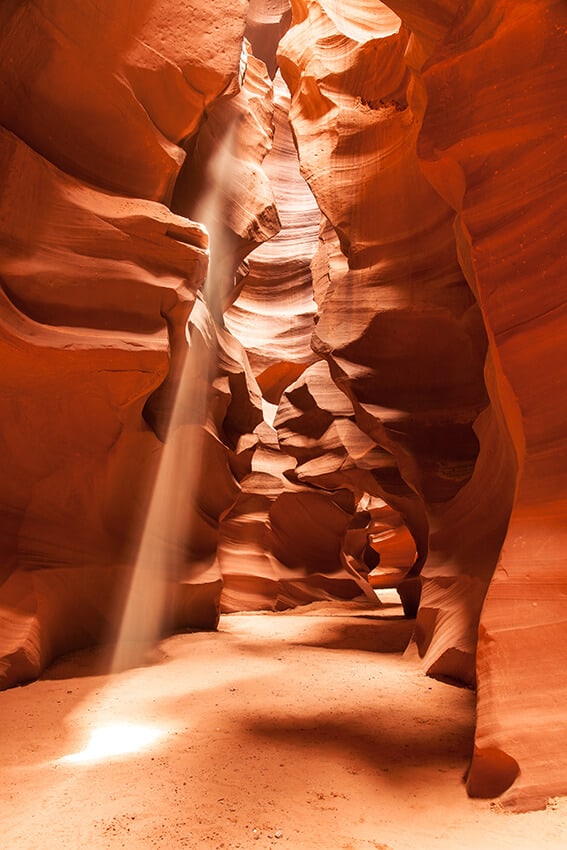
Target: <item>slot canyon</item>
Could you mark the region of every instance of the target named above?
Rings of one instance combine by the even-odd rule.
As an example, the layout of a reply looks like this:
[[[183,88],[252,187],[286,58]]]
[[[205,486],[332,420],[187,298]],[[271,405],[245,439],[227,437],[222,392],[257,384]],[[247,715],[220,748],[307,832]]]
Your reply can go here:
[[[6,850],[279,847],[295,850],[498,850],[567,847],[567,314],[565,252],[567,209],[567,4],[560,0],[236,0],[2,0],[0,7],[0,450],[0,715],[3,731],[0,801]],[[115,748],[101,740],[113,728]]]

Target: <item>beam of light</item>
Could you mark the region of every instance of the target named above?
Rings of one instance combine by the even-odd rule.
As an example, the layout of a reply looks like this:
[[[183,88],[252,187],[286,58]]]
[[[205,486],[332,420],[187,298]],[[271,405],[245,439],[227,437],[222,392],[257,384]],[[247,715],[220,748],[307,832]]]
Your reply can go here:
[[[209,235],[210,265],[203,291],[208,308],[219,326],[224,327],[223,305],[234,281],[234,265],[235,257],[234,246],[229,243],[228,233],[230,229],[231,207],[235,204],[234,195],[238,193],[237,181],[238,165],[235,159],[235,148],[237,136],[237,126],[233,119],[226,130],[224,137],[217,140],[217,147],[207,166],[208,189],[199,202],[195,211],[195,218],[205,226]]]
[[[216,364],[217,338],[213,317],[222,325],[222,299],[227,277],[232,278],[233,251],[226,241],[221,224],[226,203],[225,190],[229,176],[234,169],[233,152],[235,129],[233,125],[227,132],[209,166],[209,189],[196,214],[210,233],[210,254],[209,271],[203,288],[204,301],[199,295],[194,305],[185,332],[183,363],[179,372],[176,395],[135,563],[114,657],[113,670],[117,671],[146,663],[150,652],[162,635],[174,603],[176,588],[185,569],[191,529],[191,507],[195,500],[202,464],[204,428],[207,418],[208,391]]]
[[[164,445],[138,552],[114,657],[113,670],[117,671],[146,663],[148,654],[160,638],[167,623],[176,586],[184,567],[190,531],[190,514],[201,470],[203,437],[203,428],[206,420],[209,371],[215,356],[216,344],[210,325],[211,321],[202,302],[198,298],[190,318],[191,332],[187,334],[187,348],[174,404],[169,431]]]
[[[113,757],[136,753],[147,748],[164,736],[165,732],[158,727],[127,723],[117,723],[96,728],[92,733],[85,749],[79,752],[65,756],[59,759],[59,763],[74,764],[83,764],[106,760]]]

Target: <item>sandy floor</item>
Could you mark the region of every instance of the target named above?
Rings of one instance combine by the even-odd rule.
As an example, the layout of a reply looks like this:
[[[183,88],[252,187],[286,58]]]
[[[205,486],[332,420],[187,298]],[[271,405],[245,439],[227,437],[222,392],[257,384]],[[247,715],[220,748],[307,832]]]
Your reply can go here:
[[[213,848],[289,848],[293,850],[454,850],[459,847],[474,850],[563,850],[567,845],[567,799],[559,800],[546,811],[512,816],[489,802],[468,800],[462,781],[472,743],[475,700],[470,692],[428,680],[399,656],[412,625],[396,617],[397,608],[360,612],[347,607],[313,606],[299,614],[225,616],[218,633],[176,635],[161,644],[159,663],[110,677],[100,673],[107,661],[102,650],[79,653],[61,660],[38,682],[0,694],[2,761],[0,768],[1,850],[111,850],[115,848]],[[60,759],[83,751],[92,732],[117,725],[120,744],[127,750],[132,732],[154,734],[154,742],[137,751],[85,761]]]

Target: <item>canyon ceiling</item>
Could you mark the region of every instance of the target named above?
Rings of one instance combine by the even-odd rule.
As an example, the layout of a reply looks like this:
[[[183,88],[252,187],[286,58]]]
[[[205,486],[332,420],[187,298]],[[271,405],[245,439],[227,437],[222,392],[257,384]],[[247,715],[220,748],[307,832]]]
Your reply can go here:
[[[158,522],[168,571],[165,628],[215,628],[221,611],[281,610],[314,600],[374,596],[373,587],[396,586],[416,631],[407,652],[421,658],[426,673],[477,688],[477,725],[467,791],[521,810],[544,805],[550,795],[567,794],[567,492],[565,236],[566,3],[559,0],[240,0],[225,3],[180,0],[5,0],[0,7],[0,321],[1,325],[0,682],[4,688],[35,678],[55,656],[114,636],[168,434],[177,445]],[[176,391],[187,384],[191,402],[175,406]]]

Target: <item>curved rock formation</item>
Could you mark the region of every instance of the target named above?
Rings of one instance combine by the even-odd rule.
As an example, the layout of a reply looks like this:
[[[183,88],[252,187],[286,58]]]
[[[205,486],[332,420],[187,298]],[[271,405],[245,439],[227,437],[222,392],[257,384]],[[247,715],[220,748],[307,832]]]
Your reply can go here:
[[[235,96],[220,99],[206,113],[197,133],[186,143],[187,157],[178,179],[172,201],[172,210],[204,222],[211,236],[211,266],[206,289],[207,301],[218,323],[223,324],[223,313],[238,294],[234,289],[235,278],[241,279],[245,272],[242,262],[249,252],[261,243],[277,234],[281,226],[270,180],[263,167],[263,161],[272,146],[273,130],[273,88],[264,63],[254,57],[245,45],[241,58],[240,71],[242,82],[240,90]]]
[[[273,145],[264,162],[264,168],[274,191],[281,227],[279,233],[254,251],[248,259],[249,271],[240,284],[238,297],[224,316],[227,328],[245,347],[251,366],[260,384],[265,400],[276,405],[283,391],[316,357],[310,345],[315,311],[310,264],[316,249],[320,217],[320,212],[308,187],[299,172],[299,164],[288,120],[289,92],[278,73],[274,82],[275,89],[274,138]]]
[[[461,598],[466,585],[466,599],[456,629],[449,622],[455,613],[435,589],[425,600],[421,617],[444,619],[441,641],[432,648],[418,626],[417,636],[422,654],[429,648],[427,662],[437,675],[455,676],[470,682],[474,679],[475,630],[489,575],[471,585],[466,566],[452,553],[462,534],[455,522],[446,520],[448,509],[472,474],[479,447],[472,425],[487,402],[483,379],[483,362],[486,345],[480,312],[458,264],[450,209],[421,174],[415,149],[421,120],[407,99],[409,74],[405,59],[409,35],[395,15],[380,4],[357,4],[352,24],[344,21],[333,2],[298,3],[297,22],[281,43],[281,67],[293,91],[291,115],[304,172],[331,226],[322,233],[318,289],[319,317],[313,345],[328,360],[333,378],[351,399],[358,426],[394,460],[382,473],[382,484],[389,496],[421,497],[433,533],[414,529],[422,562],[429,547],[434,579]]]
[[[315,349],[328,359],[335,382],[351,397],[359,425],[382,447],[390,450],[406,483],[423,498],[429,524],[429,555],[422,575],[423,595],[414,638],[431,674],[473,681],[478,634],[479,717],[476,748],[467,787],[472,795],[498,795],[517,780],[503,800],[519,808],[541,804],[547,789],[564,790],[560,777],[565,762],[552,756],[564,736],[563,679],[555,673],[564,618],[559,609],[564,596],[558,562],[564,519],[564,477],[556,458],[561,445],[560,408],[550,400],[562,377],[556,361],[561,315],[556,181],[564,151],[557,107],[564,82],[557,59],[564,15],[557,4],[443,4],[387,3],[403,19],[401,24],[381,4],[351,3],[348,15],[333,0],[296,0],[293,27],[281,44],[281,65],[293,94],[291,114],[304,173],[338,237],[348,267],[334,248],[321,280]],[[533,702],[522,698],[519,683],[529,672],[523,652],[528,634],[546,658]],[[536,705],[555,730],[543,736],[532,713]],[[542,308],[535,308],[536,284],[548,280]],[[482,604],[503,544],[501,559],[480,620]],[[484,392],[481,366],[488,345],[486,377],[490,408]],[[546,708],[551,698],[558,707],[551,718]],[[334,237],[327,227],[323,240],[330,247]],[[529,237],[525,227],[533,218],[536,228]],[[474,95],[462,97],[474,79]],[[527,357],[527,333],[535,340]],[[545,376],[534,390],[533,375]],[[524,104],[517,92],[528,91]]]
[[[57,654],[111,636],[152,507],[152,484],[164,474],[164,439],[172,450],[165,467],[180,477],[155,514],[168,584],[161,614],[167,626],[215,627],[220,610],[281,609],[319,598],[375,596],[371,586],[398,585],[407,613],[417,613],[413,647],[430,675],[478,686],[478,720],[467,791],[521,810],[544,805],[548,796],[567,793],[564,544],[567,507],[563,261],[565,35],[567,12],[561,0],[346,0],[241,0],[221,7],[189,0],[101,0],[97,3],[4,0],[0,10],[0,307],[3,415],[0,430],[4,475],[0,484],[0,687],[31,679]],[[200,400],[179,410],[174,401],[181,381]]]
[[[358,560],[350,561],[344,552],[353,546],[348,533],[356,519],[357,500],[347,473],[318,485],[316,481],[300,477],[298,457],[313,450],[328,457],[331,442],[324,440],[324,447],[317,449],[320,436],[308,436],[319,430],[312,420],[305,429],[293,422],[293,439],[300,447],[298,453],[290,443],[286,444],[280,424],[275,422],[275,430],[265,423],[256,430],[257,445],[251,447],[250,467],[240,479],[241,493],[232,510],[222,522],[219,555],[224,584],[221,602],[223,611],[264,609],[280,610],[313,601],[368,596],[377,604],[364,575],[369,570]],[[322,364],[315,364],[293,386],[302,386],[308,373]],[[278,417],[285,420],[285,405],[280,405]]]
[[[493,504],[504,494],[511,513],[497,568],[481,615],[477,661],[478,715],[475,751],[468,781],[469,794],[490,797],[512,787],[501,799],[518,809],[544,804],[548,793],[566,793],[564,743],[567,726],[567,679],[562,661],[562,636],[565,632],[564,545],[567,503],[566,432],[563,406],[557,394],[565,372],[563,221],[565,144],[561,103],[565,101],[565,33],[567,11],[562,3],[466,3],[460,8],[442,42],[432,53],[421,74],[427,101],[419,152],[423,172],[456,212],[455,231],[460,261],[481,308],[490,343],[486,381],[493,406],[491,452],[498,443],[498,474],[494,478],[494,462],[488,463],[477,484],[485,486]],[[462,98],[462,81],[475,77],[474,94],[465,108]]]
[[[254,55],[264,62],[272,79],[276,76],[277,66],[276,55],[279,42],[289,27],[292,17],[291,5],[290,0],[250,0],[246,29],[246,38],[250,41]]]
[[[117,588],[123,583],[124,567],[132,558],[144,500],[140,500],[159,444],[142,419],[143,404],[167,374],[169,355],[166,320],[177,304],[178,321],[185,322],[207,267],[206,234],[200,226],[174,215],[161,204],[111,195],[89,188],[58,170],[13,135],[0,130],[0,169],[10,176],[0,206],[4,248],[0,272],[2,305],[3,399],[2,435],[4,475],[0,494],[2,539],[2,653],[6,684],[35,676],[53,655],[101,636],[114,620]],[[35,210],[35,227],[30,229],[30,210]],[[38,194],[42,198],[41,210],[34,206]]]
[[[102,0],[96,4],[50,2],[46,0],[23,4],[15,0],[7,0],[0,12],[0,123],[65,172],[100,187],[140,198],[169,200],[184,155],[178,144],[197,129],[205,108],[221,95],[238,91],[237,75],[247,4],[242,0],[236,0],[224,11],[221,24],[217,10],[192,0],[140,0],[134,8],[128,0]]]
[[[309,483],[295,480],[293,470],[297,462],[267,422],[256,433],[256,446],[247,441],[251,455],[250,467],[240,481],[242,491],[234,507],[222,523],[219,556],[224,583],[222,605],[224,611],[260,608],[277,610],[313,600],[357,596],[369,589],[356,570],[347,564],[341,551],[355,507],[352,497],[344,505],[344,496],[335,485],[313,489]],[[243,344],[261,390],[267,420],[271,422],[284,388],[291,383],[317,358],[310,345],[315,309],[310,265],[318,242],[320,211],[299,171],[297,155],[288,121],[289,95],[279,73],[275,78],[275,128],[273,145],[263,165],[273,187],[282,228],[277,235],[250,254],[248,261],[249,270],[238,286],[238,297],[224,315],[227,328]]]
[[[223,21],[226,50],[217,51],[220,27],[216,13],[189,4],[154,0],[139,4],[134,18],[131,3],[80,4],[4,3],[0,12],[0,166],[4,185],[0,213],[3,251],[0,265],[3,372],[2,460],[6,471],[0,495],[2,558],[0,597],[0,678],[3,686],[32,678],[57,654],[113,635],[116,628],[117,610],[138,543],[162,446],[141,415],[148,400],[169,372],[176,373],[186,351],[185,326],[208,265],[207,235],[203,228],[156,202],[169,198],[185,153],[178,143],[197,128],[206,107],[220,96],[238,92],[238,71],[245,20],[245,3],[232,4]],[[220,586],[220,581],[185,605],[185,622],[216,624]],[[192,573],[192,588],[206,580],[197,570]]]

